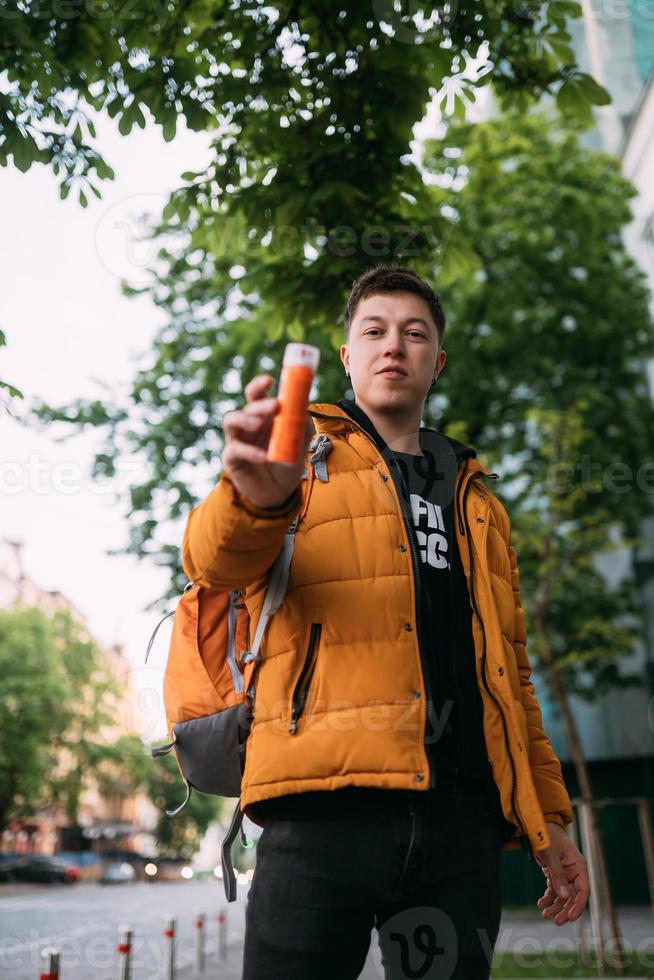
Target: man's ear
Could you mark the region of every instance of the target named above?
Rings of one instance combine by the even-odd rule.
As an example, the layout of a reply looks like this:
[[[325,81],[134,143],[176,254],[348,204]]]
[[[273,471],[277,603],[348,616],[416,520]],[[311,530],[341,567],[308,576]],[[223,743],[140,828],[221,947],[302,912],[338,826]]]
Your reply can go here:
[[[340,348],[340,355],[342,363],[347,371],[349,367],[349,352],[347,344],[343,344]]]

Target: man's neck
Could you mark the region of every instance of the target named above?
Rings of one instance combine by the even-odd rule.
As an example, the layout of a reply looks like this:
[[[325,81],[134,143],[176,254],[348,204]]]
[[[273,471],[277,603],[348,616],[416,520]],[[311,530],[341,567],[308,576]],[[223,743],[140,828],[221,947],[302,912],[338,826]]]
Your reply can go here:
[[[419,431],[421,419],[421,415],[415,415],[410,418],[404,416],[400,418],[390,415],[376,412],[364,405],[355,402],[367,415],[384,441],[392,451],[417,455],[423,455],[419,440]]]

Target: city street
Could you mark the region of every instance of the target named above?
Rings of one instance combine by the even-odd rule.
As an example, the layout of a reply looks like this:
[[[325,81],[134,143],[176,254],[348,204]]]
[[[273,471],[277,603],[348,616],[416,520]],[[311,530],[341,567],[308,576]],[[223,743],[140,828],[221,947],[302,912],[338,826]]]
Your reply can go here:
[[[200,980],[200,977],[240,980],[245,907],[249,883],[238,887],[238,902],[227,905],[220,880],[196,882],[164,883],[138,883],[116,886],[84,883],[72,886],[11,884],[0,886],[0,978],[15,980],[37,980],[39,973],[39,951],[49,945],[61,951],[61,980],[114,980],[116,973],[116,949],[119,925],[129,925],[133,930],[133,951],[131,980],[160,980],[163,974],[164,918],[170,915],[177,917],[177,980]],[[543,921],[536,909],[504,910],[494,963],[499,967],[505,951],[514,953],[534,951],[555,956],[568,955],[577,947],[577,926],[571,923],[561,928]],[[619,920],[632,951],[640,951],[642,965],[653,966],[654,940],[651,909],[642,906],[619,908]],[[204,974],[195,970],[195,923],[198,913],[206,914],[206,957]],[[375,931],[361,980],[381,980],[383,973],[377,936]],[[227,955],[222,961],[217,956],[219,911],[227,910]]]
[[[53,946],[61,952],[60,973],[63,980],[116,980],[116,949],[119,925],[129,925],[133,930],[133,950],[131,980],[161,980],[163,967],[163,929],[165,916],[172,915],[177,918],[177,980],[195,980],[195,918],[198,913],[206,914],[206,978],[218,977],[222,980],[240,980],[246,896],[249,885],[239,885],[237,902],[227,904],[220,880],[210,881],[170,883],[138,883],[115,886],[86,883],[71,886],[10,884],[0,886],[0,977],[15,980],[37,980],[39,973],[39,953],[44,947]],[[379,980],[383,975],[379,950],[374,935],[367,963],[360,980]],[[227,910],[227,957],[221,961],[217,955],[218,927],[217,916],[221,909]]]
[[[240,980],[246,894],[249,885],[239,885],[238,901],[228,905],[225,900],[221,881],[183,883],[135,883],[114,887],[88,883],[73,886],[5,885],[0,888],[0,977],[15,980],[35,980],[39,974],[39,951],[48,945],[61,951],[60,980],[114,980],[118,930],[120,925],[129,925],[133,930],[132,980],[160,980],[163,967],[163,926],[166,915],[177,917],[177,972],[180,980],[195,977],[195,916],[204,912],[206,916],[206,977],[220,976],[221,980]],[[218,928],[217,915],[221,909],[227,910],[227,957],[220,962],[217,955]],[[378,980],[382,975],[378,947],[373,942],[363,980]]]
[[[70,886],[13,884],[0,886],[0,977],[15,980],[35,980],[39,975],[39,951],[48,945],[61,950],[61,980],[114,980],[119,925],[129,925],[133,930],[132,980],[159,980],[162,974],[164,917],[171,914],[177,918],[177,961],[181,978],[194,968],[195,915],[206,913],[207,977],[215,973],[218,930],[217,915],[222,908],[227,908],[227,958],[221,965],[221,978],[240,978],[245,901],[248,885],[239,886],[239,901],[227,905],[220,880],[210,881],[151,884],[147,882],[114,886],[86,883]]]

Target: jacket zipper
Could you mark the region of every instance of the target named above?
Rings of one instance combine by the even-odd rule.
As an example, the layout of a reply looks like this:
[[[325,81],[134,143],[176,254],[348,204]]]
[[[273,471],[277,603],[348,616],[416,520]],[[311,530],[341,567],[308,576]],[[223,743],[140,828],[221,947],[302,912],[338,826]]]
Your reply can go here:
[[[520,829],[524,829],[518,815],[516,796],[516,771],[514,758],[511,752],[505,715],[499,702],[490,689],[488,682],[486,669],[487,665],[486,633],[484,623],[477,606],[474,591],[472,548],[469,525],[465,503],[472,481],[485,475],[478,471],[471,476],[467,484],[463,495],[462,510],[465,523],[464,527],[459,516],[459,528],[465,536],[467,527],[467,539],[470,573],[469,595],[472,607],[479,622],[482,630],[483,643],[482,648],[482,676],[485,688],[488,694],[493,701],[500,715],[502,724],[506,751],[510,762],[512,775],[512,784],[511,797],[513,810]],[[498,475],[492,474],[493,479]]]
[[[304,710],[308,690],[315,668],[316,659],[315,652],[321,632],[322,624],[313,622],[311,626],[310,636],[307,651],[301,671],[293,690],[292,701],[291,722],[288,730],[292,734],[296,734],[298,721]]]
[[[426,717],[429,717],[429,707],[433,706],[430,676],[424,655],[421,640],[423,621],[423,605],[424,585],[413,518],[407,511],[406,498],[403,493],[400,497],[400,505],[402,510],[410,544],[416,584],[416,625],[418,636],[419,652],[423,670],[423,681],[425,686],[426,700]],[[424,742],[429,774],[429,788],[435,788],[435,775],[427,746],[427,735],[425,730]],[[401,470],[395,458],[391,456],[391,461],[394,465],[405,490],[407,489]]]
[[[399,493],[398,497],[410,545],[414,573],[415,589],[415,612],[419,654],[422,668],[426,699],[426,720],[429,716],[429,707],[432,703],[432,693],[429,672],[426,661],[422,639],[422,628],[423,624],[422,615],[423,605],[422,598],[424,586],[418,549],[412,518],[408,512],[403,493]],[[373,438],[360,425],[349,418],[341,416],[331,416],[320,413],[313,412],[311,416],[348,423],[360,431],[370,440],[381,456]],[[423,738],[429,774],[429,788],[435,788],[435,775],[427,746],[427,721]],[[396,467],[402,486],[406,488],[401,471],[398,464]],[[391,463],[397,464],[395,458],[391,456]]]

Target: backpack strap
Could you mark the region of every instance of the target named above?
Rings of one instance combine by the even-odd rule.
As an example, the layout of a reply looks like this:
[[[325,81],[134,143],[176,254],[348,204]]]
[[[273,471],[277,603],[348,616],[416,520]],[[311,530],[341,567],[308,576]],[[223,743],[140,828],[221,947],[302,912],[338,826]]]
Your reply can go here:
[[[270,616],[278,610],[286,594],[295,544],[295,534],[303,508],[295,517],[286,532],[283,547],[273,567],[269,583],[251,649],[240,653],[239,658],[243,666],[251,662],[257,663],[259,659],[259,648]],[[314,476],[322,482],[329,482],[326,459],[333,447],[332,441],[327,434],[316,434],[315,422],[311,419],[315,434],[308,447],[311,452],[309,462],[314,471]],[[248,697],[253,693],[254,682],[252,678],[248,691]],[[308,468],[303,477],[310,475]]]
[[[257,662],[259,658],[259,648],[269,617],[277,611],[283,600],[286,593],[295,541],[295,532],[297,525],[297,516],[286,531],[283,547],[273,567],[269,584],[266,593],[261,614],[258,621],[254,639],[250,650],[241,652],[240,657],[241,663],[245,665],[251,661]]]
[[[231,856],[231,848],[241,827],[243,819],[243,812],[240,807],[240,797],[239,797],[226,835],[221,846],[221,863],[223,875],[223,882],[227,901],[232,902],[236,900],[237,896],[237,886]]]
[[[185,798],[182,803],[172,810],[165,809],[165,813],[169,816],[172,817],[178,814],[186,806],[190,799],[192,791],[192,787],[186,778],[182,774],[184,781],[186,785],[186,794]]]
[[[174,615],[176,610],[172,610],[164,615],[155,627],[153,633],[152,633],[148,643],[144,662],[147,663],[148,657],[158,631],[165,620]],[[194,586],[194,582],[188,582],[183,591],[185,593]]]
[[[148,657],[150,652],[156,636],[159,629],[165,620],[174,615],[175,611],[174,609],[163,616],[157,624],[154,629],[153,633],[152,633],[147,646],[144,663],[147,663]]]
[[[269,619],[279,608],[286,594],[291,565],[295,544],[295,534],[299,520],[299,512],[287,529],[282,549],[273,567],[272,571],[251,649],[240,653],[239,658],[243,666],[250,662],[259,662],[259,647]],[[313,466],[317,462],[322,462],[331,448],[331,441],[328,436],[316,435],[315,425],[312,420],[314,431],[314,437],[309,446],[313,451],[309,461]],[[329,448],[322,441],[316,453],[316,440],[327,440]],[[305,478],[309,471],[305,470]],[[249,692],[253,689],[251,684]],[[323,475],[318,478],[323,479]]]

